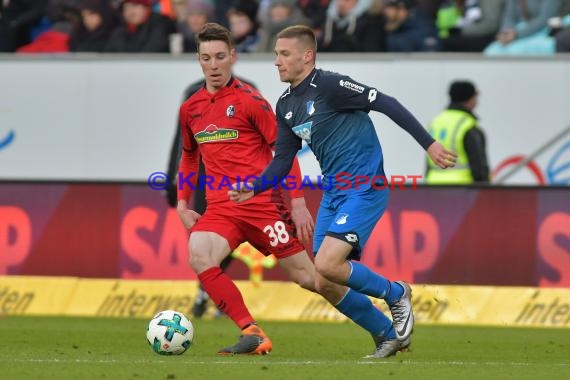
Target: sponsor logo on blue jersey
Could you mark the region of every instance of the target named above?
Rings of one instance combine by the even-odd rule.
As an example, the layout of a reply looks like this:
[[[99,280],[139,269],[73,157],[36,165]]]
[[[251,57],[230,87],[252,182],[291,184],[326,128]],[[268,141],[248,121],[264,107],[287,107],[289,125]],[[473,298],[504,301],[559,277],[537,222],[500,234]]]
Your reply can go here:
[[[311,136],[312,122],[307,122],[292,128],[293,132],[299,137],[308,143],[310,143],[311,139]]]
[[[359,93],[363,93],[365,89],[363,86],[353,83],[347,80],[340,80],[339,83],[340,86]]]

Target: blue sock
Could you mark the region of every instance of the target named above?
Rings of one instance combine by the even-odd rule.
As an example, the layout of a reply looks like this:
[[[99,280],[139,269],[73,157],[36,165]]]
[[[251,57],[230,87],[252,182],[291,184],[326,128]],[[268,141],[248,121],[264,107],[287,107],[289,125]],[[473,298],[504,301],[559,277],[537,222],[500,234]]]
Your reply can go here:
[[[374,336],[382,335],[390,339],[396,338],[395,332],[391,320],[388,318],[379,310],[374,306],[368,297],[351,289],[350,288],[340,302],[335,305],[335,308],[369,332]]]
[[[349,287],[359,292],[373,297],[385,299],[388,304],[392,304],[403,296],[404,289],[400,285],[393,282],[372,271],[364,265],[357,262],[347,261],[351,267],[351,272],[346,284]]]

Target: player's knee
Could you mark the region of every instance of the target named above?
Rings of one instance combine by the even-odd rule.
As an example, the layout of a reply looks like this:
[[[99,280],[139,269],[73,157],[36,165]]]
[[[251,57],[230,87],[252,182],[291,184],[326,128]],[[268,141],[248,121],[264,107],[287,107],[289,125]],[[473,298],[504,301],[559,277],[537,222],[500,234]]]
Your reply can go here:
[[[296,283],[301,287],[307,290],[314,292],[316,292],[315,280],[313,276],[312,276],[307,275],[295,280]]]
[[[200,251],[196,251],[196,250],[190,253],[189,263],[191,267],[196,273],[200,273],[205,270],[215,265],[214,264],[211,259],[209,255],[202,254]]]
[[[325,278],[330,281],[335,282],[340,278],[339,273],[340,275],[339,267],[334,263],[329,261],[323,260],[319,260],[317,254],[315,261],[315,266],[317,273],[318,273]]]
[[[191,253],[189,259],[189,264],[194,271],[197,271],[198,267],[200,267],[202,262],[202,260],[198,257]]]

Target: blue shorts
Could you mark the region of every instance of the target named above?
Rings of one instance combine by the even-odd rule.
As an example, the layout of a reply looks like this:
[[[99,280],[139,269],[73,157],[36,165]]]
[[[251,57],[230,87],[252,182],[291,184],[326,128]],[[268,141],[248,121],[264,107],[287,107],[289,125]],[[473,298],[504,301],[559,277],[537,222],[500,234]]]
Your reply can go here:
[[[360,192],[347,192],[341,196],[330,197],[325,191],[318,212],[315,227],[313,243],[313,251],[316,256],[325,236],[331,236],[347,242],[354,247],[347,259],[359,260],[361,252],[377,223],[386,209],[389,196],[388,188],[381,190],[370,189]]]

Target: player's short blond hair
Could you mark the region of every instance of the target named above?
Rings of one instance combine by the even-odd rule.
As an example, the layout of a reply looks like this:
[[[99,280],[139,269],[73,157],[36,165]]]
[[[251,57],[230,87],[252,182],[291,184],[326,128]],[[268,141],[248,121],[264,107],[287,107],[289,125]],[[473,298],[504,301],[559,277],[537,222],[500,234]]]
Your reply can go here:
[[[310,50],[312,50],[316,55],[317,47],[316,37],[313,30],[309,27],[304,25],[296,25],[285,28],[277,34],[277,39],[282,38],[293,38],[298,40]]]

